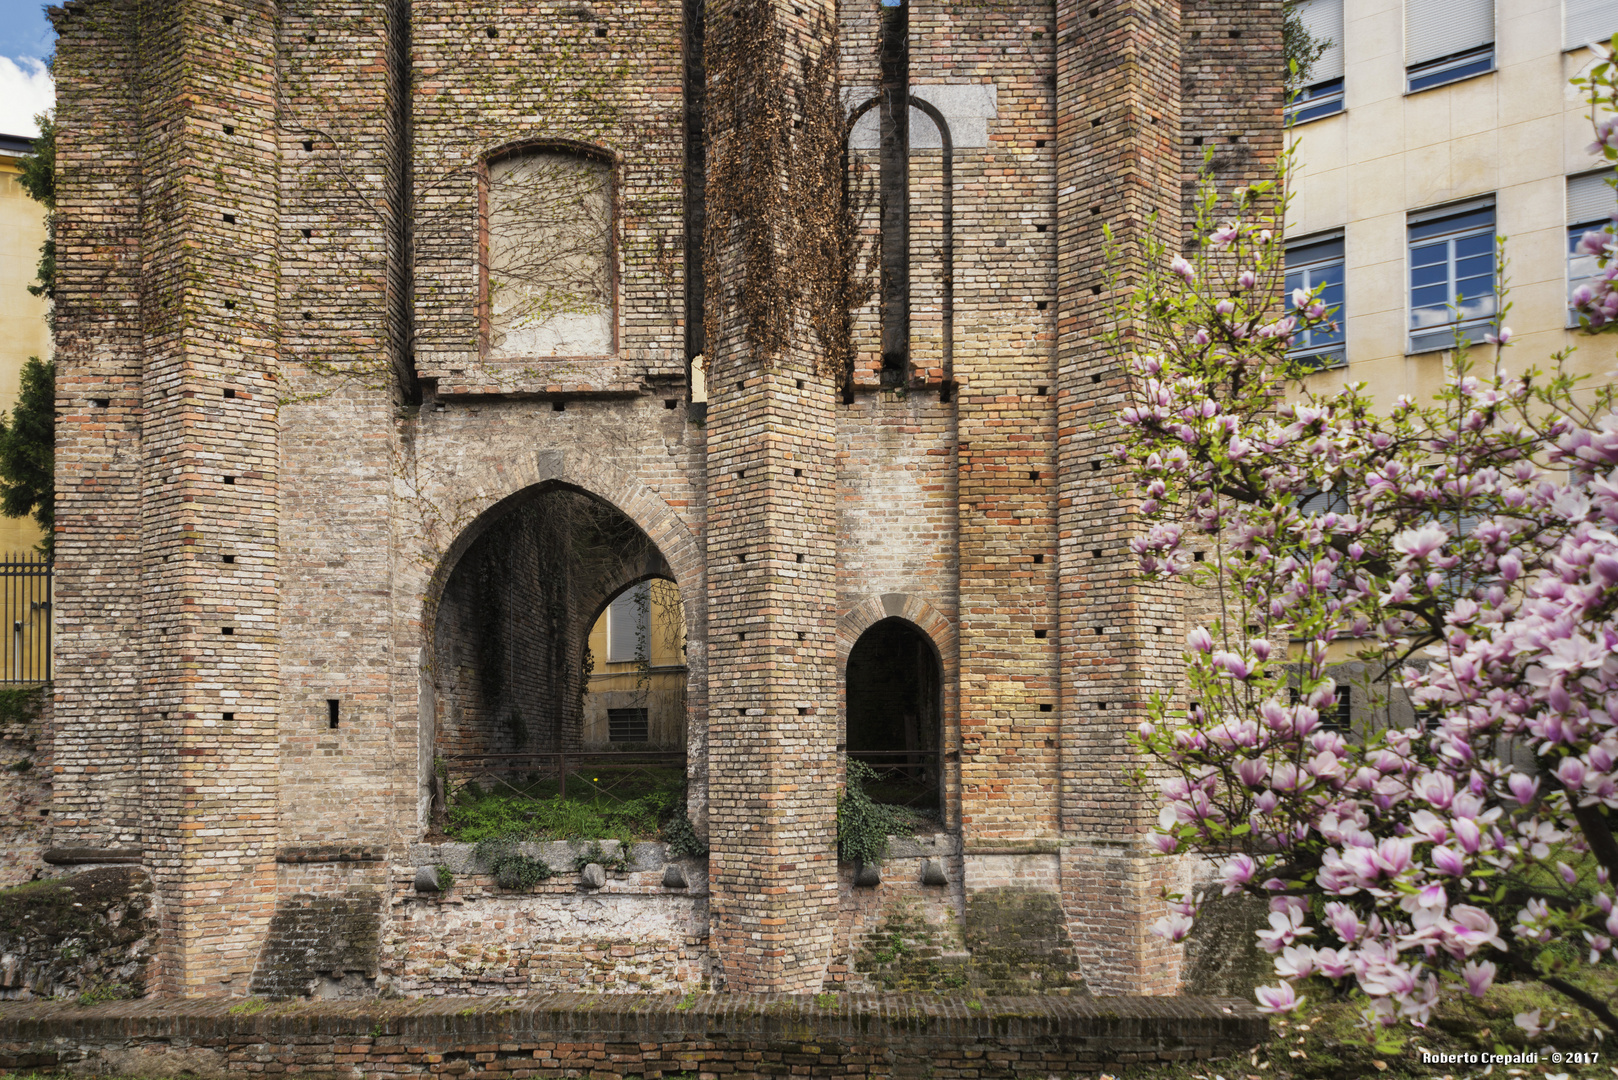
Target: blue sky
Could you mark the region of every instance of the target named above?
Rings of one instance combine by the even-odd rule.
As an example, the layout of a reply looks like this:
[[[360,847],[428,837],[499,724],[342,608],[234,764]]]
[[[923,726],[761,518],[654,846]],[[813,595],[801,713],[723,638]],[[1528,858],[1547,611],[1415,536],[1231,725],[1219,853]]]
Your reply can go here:
[[[0,55],[16,59],[25,57],[42,58],[54,50],[55,35],[44,15],[45,4],[37,0],[0,0]]]
[[[54,88],[49,75],[42,66],[42,60],[54,51],[55,34],[44,15],[44,5],[37,0],[0,0],[0,134],[30,136],[37,133],[32,116],[53,106]]]

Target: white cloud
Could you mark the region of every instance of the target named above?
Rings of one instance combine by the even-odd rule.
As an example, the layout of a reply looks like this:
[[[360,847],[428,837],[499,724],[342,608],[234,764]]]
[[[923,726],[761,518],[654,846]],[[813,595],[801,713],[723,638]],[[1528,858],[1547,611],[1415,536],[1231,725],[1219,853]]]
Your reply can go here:
[[[54,82],[49,72],[40,60],[28,56],[16,60],[0,55],[0,134],[31,137],[39,133],[33,117],[37,114],[54,108],[55,98]]]

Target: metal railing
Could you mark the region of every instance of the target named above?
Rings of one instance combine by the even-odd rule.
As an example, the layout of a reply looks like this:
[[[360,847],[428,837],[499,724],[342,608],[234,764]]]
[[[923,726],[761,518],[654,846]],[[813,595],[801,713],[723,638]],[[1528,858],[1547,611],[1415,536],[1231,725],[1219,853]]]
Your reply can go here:
[[[656,771],[685,773],[686,755],[684,751],[636,751],[630,750],[446,755],[441,758],[444,768],[442,792],[435,790],[435,797],[448,807],[469,784],[530,798],[571,797],[591,798],[601,796],[625,801],[638,796]]]
[[[0,601],[10,631],[0,643],[0,685],[36,684],[48,681],[52,678],[52,563],[48,557],[26,553],[13,553],[0,560]]]
[[[871,767],[877,778],[867,785],[867,792],[875,802],[925,811],[935,811],[939,807],[943,780],[943,757],[939,751],[915,750],[881,751],[851,750],[846,753],[848,758]]]

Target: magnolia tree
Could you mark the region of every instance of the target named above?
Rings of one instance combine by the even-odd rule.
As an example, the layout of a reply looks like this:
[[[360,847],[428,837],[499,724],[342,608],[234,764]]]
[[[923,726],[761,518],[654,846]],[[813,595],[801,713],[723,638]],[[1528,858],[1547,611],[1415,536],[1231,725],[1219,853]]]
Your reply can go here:
[[[1314,393],[1287,352],[1296,335],[1333,317],[1316,294],[1284,291],[1281,182],[1238,190],[1225,218],[1210,186],[1200,198],[1198,254],[1186,259],[1157,248],[1132,303],[1145,325],[1144,341],[1125,342],[1134,377],[1121,448],[1141,489],[1146,527],[1134,548],[1147,575],[1185,580],[1206,594],[1218,616],[1189,633],[1185,697],[1154,702],[1137,738],[1164,803],[1155,840],[1163,854],[1202,853],[1222,859],[1223,891],[1267,898],[1270,926],[1258,935],[1281,980],[1256,994],[1264,1012],[1287,1012],[1300,1005],[1299,983],[1314,976],[1361,994],[1372,1030],[1425,1022],[1444,993],[1484,994],[1496,978],[1535,979],[1581,1004],[1613,1031],[1618,1017],[1586,966],[1612,964],[1618,921],[1611,881],[1618,859],[1618,421],[1610,392],[1583,387],[1556,355],[1547,370],[1509,370],[1506,302],[1485,347],[1455,350],[1442,391],[1431,402],[1401,398],[1380,412],[1359,384]],[[1589,329],[1618,319],[1614,227],[1583,239],[1605,272],[1578,296]],[[1342,660],[1358,658],[1379,715],[1348,732],[1329,724]],[[1602,62],[1583,83],[1596,116],[1618,104],[1613,66]],[[1156,932],[1179,941],[1191,930],[1200,896],[1179,894]],[[1618,160],[1618,129],[1599,124],[1597,149]],[[1539,1015],[1523,1013],[1517,1023],[1537,1034]]]

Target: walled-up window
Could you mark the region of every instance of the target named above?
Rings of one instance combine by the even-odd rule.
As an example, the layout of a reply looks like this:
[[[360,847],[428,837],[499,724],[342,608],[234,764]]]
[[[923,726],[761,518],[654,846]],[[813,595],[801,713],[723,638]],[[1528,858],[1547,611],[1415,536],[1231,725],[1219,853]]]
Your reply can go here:
[[[499,157],[488,164],[485,316],[487,323],[487,355],[495,359],[564,356],[602,356],[614,352],[614,261],[611,164],[597,156],[555,149],[534,149]]]
[[[875,771],[879,780],[867,790],[877,801],[906,805],[922,811],[937,812],[940,797],[942,729],[942,668],[934,645],[911,622],[889,617],[866,630],[850,652],[846,672],[846,749],[849,759],[864,762]]]

